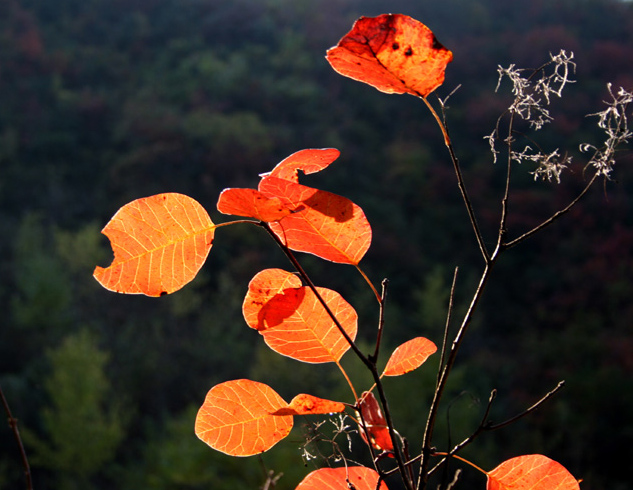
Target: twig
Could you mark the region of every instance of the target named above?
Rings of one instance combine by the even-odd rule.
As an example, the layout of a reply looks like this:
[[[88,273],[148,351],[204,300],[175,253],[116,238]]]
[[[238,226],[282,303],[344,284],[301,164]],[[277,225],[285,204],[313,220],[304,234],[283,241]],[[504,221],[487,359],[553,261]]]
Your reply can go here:
[[[436,382],[436,386],[439,385],[440,377],[441,373],[441,369],[444,364],[446,354],[446,350],[448,345],[448,335],[450,323],[452,315],[456,282],[459,268],[456,266],[454,273],[453,280],[450,292],[448,309],[443,339],[443,343],[441,351],[441,355],[438,372],[438,377]]]
[[[389,280],[385,278],[382,282],[382,293],[379,299],[380,305],[379,318],[378,329],[375,348],[374,353],[370,358],[373,363],[377,362],[380,347],[382,339],[382,335],[384,328],[384,313],[386,301],[387,289],[388,284]]]
[[[27,490],[33,490],[30,467],[24,446],[18,428],[18,421],[12,414],[9,406],[2,389],[0,385],[0,397],[8,418],[8,423],[14,435],[14,437],[18,445],[24,471],[26,482],[26,486]]]

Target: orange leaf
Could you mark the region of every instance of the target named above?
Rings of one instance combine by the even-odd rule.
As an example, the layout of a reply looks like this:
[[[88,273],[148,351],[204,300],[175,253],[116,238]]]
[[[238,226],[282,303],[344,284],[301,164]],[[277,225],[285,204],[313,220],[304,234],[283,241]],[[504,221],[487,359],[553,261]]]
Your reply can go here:
[[[301,286],[301,281],[295,274],[279,269],[266,269],[255,275],[248,285],[248,290],[242,308],[243,314],[247,324],[252,328],[258,330],[265,328],[263,318],[260,314],[263,307],[271,298],[287,289]]]
[[[370,246],[372,235],[371,228],[361,208],[348,199],[338,195],[308,187],[286,180],[273,177],[266,177],[260,182],[259,189],[267,197],[279,197],[284,205],[293,209],[292,213],[279,221],[270,224],[271,228],[290,249],[313,254],[330,261],[357,265]]]
[[[290,214],[291,210],[284,206],[279,199],[275,197],[269,198],[265,196],[260,192],[254,189],[234,188],[230,188],[222,191],[217,204],[218,211],[227,214],[254,218],[264,222],[269,222],[276,221]]]
[[[293,398],[291,402],[287,406],[273,412],[272,415],[300,415],[323,414],[343,412],[345,410],[345,406],[343,403],[320,398],[307,394],[299,394]]]
[[[393,445],[386,420],[378,403],[372,392],[363,392],[359,402],[359,407],[362,418],[358,417],[360,426],[359,431],[363,440],[367,443],[367,436],[366,431],[369,434],[371,445],[378,450],[389,452],[393,452]],[[366,430],[363,429],[363,421]]]
[[[269,173],[261,175],[262,177],[269,176],[291,181],[298,184],[298,170],[301,170],[305,175],[317,172],[325,168],[338,158],[340,154],[339,150],[331,148],[325,149],[306,149],[296,152],[285,159],[281,162]]]
[[[288,405],[272,388],[264,384],[244,379],[225,382],[214,386],[208,393],[204,402],[197,415],[195,423],[195,433],[203,441],[216,450],[234,456],[248,456],[265,452],[288,435],[293,425],[293,416],[275,416],[270,413]]]
[[[379,479],[379,475],[375,470],[360,466],[348,466],[350,467],[330,468],[322,468],[309,473],[299,484],[295,490],[348,490],[352,488],[356,490],[389,490],[383,480],[377,488],[377,484]]]
[[[108,268],[96,267],[93,276],[106,288],[115,292],[156,296],[171,293],[181,288],[194,278],[204,263],[213,243],[215,227],[204,208],[196,201],[185,195],[173,193],[164,193],[136,200],[122,207],[104,228],[101,232],[110,239],[114,255],[113,263]]]
[[[384,14],[373,18],[362,17],[356,21],[351,31],[339,41],[338,45],[327,51],[327,59],[335,71],[345,76],[368,84],[383,92],[400,94],[407,93],[417,96],[426,97],[443,83],[446,65],[452,60],[452,53],[439,43],[432,32],[423,23],[402,14]]]
[[[306,287],[286,289],[269,300],[259,313],[265,327],[259,330],[268,346],[273,350],[281,354],[303,362],[312,363],[337,362],[350,347],[350,346],[310,288]],[[357,313],[337,292],[323,288],[316,288],[349,337],[354,341],[357,331]]]
[[[437,351],[436,345],[428,339],[422,337],[418,337],[405,342],[394,350],[383,372],[383,376],[398,376],[407,373],[416,369],[424,363],[428,357]]]
[[[561,464],[542,455],[526,455],[507,460],[488,473],[487,490],[579,490],[579,483]]]

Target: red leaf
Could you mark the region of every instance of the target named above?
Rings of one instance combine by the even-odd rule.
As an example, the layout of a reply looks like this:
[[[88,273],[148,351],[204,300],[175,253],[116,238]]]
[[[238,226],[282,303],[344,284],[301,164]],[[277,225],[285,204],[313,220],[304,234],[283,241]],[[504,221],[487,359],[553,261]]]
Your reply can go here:
[[[203,441],[216,450],[234,456],[248,456],[265,452],[288,435],[293,425],[293,416],[275,416],[270,413],[288,405],[272,388],[264,384],[244,379],[223,382],[213,387],[208,393],[204,402],[197,415],[195,423],[195,433]]]
[[[171,293],[181,288],[194,278],[204,263],[213,243],[215,227],[204,208],[196,201],[185,195],[173,193],[166,193],[136,200],[122,207],[104,228],[101,232],[110,239],[114,255],[113,263],[108,268],[96,267],[93,276],[107,289],[121,293],[140,294],[151,296],[158,296]]]
[[[423,24],[407,16],[398,14],[385,14],[372,18],[362,17],[356,21],[351,31],[339,41],[338,45],[327,52],[327,59],[335,71],[343,75],[368,84],[383,92],[400,94],[405,93],[425,97],[443,83],[446,65],[452,60],[452,53],[440,44],[430,30]]]
[[[359,420],[360,427],[359,431],[363,439],[367,443],[367,431],[369,434],[371,445],[376,449],[388,452],[393,452],[394,448],[388,428],[386,420],[378,403],[372,392],[363,392],[359,402],[359,408],[362,416]],[[365,425],[366,431],[363,428],[363,421]]]
[[[579,490],[579,483],[561,464],[542,455],[526,455],[507,460],[488,473],[487,490]]]
[[[383,372],[383,376],[398,376],[407,373],[416,369],[424,363],[428,357],[437,351],[436,345],[428,339],[421,337],[417,337],[406,342],[395,349],[390,358]]]
[[[378,473],[374,470],[369,468],[358,466],[348,466],[350,467],[330,468],[324,468],[316,470],[307,475],[299,484],[295,490],[350,490],[350,488],[357,490],[377,490],[377,484],[379,479]],[[388,490],[388,486],[382,480],[378,490]]]
[[[286,180],[273,177],[266,177],[260,182],[259,189],[267,197],[279,197],[284,205],[294,210],[292,213],[279,221],[270,225],[273,230],[290,249],[313,254],[330,261],[357,265],[370,246],[372,234],[370,226],[361,208],[348,199],[338,195],[308,187]]]
[[[260,314],[265,328],[259,330],[268,346],[278,353],[303,362],[312,363],[338,362],[350,346],[310,288],[301,287],[286,289],[269,300],[263,307]],[[317,288],[317,290],[350,338],[354,341],[357,331],[357,313],[337,292],[323,288]]]
[[[272,415],[300,415],[323,414],[343,412],[345,410],[345,406],[343,403],[320,398],[307,394],[299,394],[293,398],[291,402],[285,407],[279,409],[272,413]]]
[[[327,149],[307,149],[301,150],[291,155],[278,164],[270,173],[262,175],[262,177],[270,176],[298,183],[298,170],[301,170],[306,175],[320,171],[328,166],[340,156],[339,150],[332,148]]]
[[[301,287],[301,281],[295,274],[279,269],[266,269],[255,275],[248,285],[248,290],[242,308],[243,314],[247,324],[252,328],[258,330],[264,329],[263,316],[260,314],[262,309],[271,298],[289,288]]]
[[[290,209],[283,205],[279,199],[275,197],[269,198],[265,196],[260,192],[254,189],[235,188],[226,189],[221,193],[217,204],[217,208],[221,213],[254,218],[264,222],[269,222],[276,221],[286,216],[291,213]]]

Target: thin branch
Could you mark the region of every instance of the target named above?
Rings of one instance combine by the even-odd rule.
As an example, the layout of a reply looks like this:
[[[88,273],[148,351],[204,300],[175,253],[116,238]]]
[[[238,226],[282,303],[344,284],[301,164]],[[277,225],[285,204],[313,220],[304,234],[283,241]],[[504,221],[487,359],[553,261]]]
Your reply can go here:
[[[29,462],[26,453],[18,428],[18,420],[14,418],[11,411],[7,400],[0,385],[0,398],[8,418],[8,423],[13,433],[19,449],[25,476],[27,490],[33,490],[31,474]]]
[[[375,348],[374,353],[369,359],[375,364],[378,358],[384,327],[384,313],[386,301],[387,289],[388,284],[389,280],[385,278],[382,282],[382,293],[379,299],[380,307],[379,316],[378,329]]]
[[[450,323],[452,315],[456,282],[459,268],[456,266],[454,273],[452,284],[449,297],[449,302],[445,327],[443,339],[443,343],[441,351],[441,356],[439,365],[437,381],[436,382],[436,386],[439,385],[441,372],[441,369],[444,364],[448,343],[448,335]]]
[[[443,135],[445,144],[448,150],[456,174],[458,186],[468,213],[471,224],[475,234],[478,245],[486,263],[490,262],[490,256],[485,244],[475,216],[474,210],[466,189],[460,165],[453,148],[451,140],[445,125],[440,117],[426,97],[421,97],[435,119]]]

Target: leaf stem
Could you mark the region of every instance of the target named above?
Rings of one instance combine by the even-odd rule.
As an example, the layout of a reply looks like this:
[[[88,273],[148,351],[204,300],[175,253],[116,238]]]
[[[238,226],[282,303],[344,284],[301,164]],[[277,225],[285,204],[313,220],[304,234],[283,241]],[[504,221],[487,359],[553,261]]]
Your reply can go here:
[[[0,385],[0,398],[8,419],[8,423],[14,435],[14,437],[18,445],[25,477],[27,490],[33,490],[32,480],[29,462],[26,453],[18,428],[18,420],[14,418],[11,411],[7,400]]]
[[[360,267],[358,264],[354,264],[356,268],[367,283],[371,289],[375,296],[379,304],[382,304],[382,299],[377,290],[369,279],[368,277]]]
[[[356,391],[350,379],[342,365],[341,365],[339,360],[335,360],[336,364],[340,370],[347,382],[353,394],[354,398],[354,399],[357,403],[358,400],[358,396]]]

